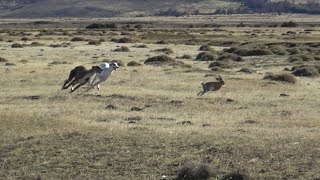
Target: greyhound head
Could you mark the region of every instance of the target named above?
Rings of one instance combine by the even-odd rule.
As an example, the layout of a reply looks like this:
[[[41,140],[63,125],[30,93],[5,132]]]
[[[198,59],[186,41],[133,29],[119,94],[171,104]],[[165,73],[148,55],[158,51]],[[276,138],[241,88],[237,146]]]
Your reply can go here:
[[[111,64],[110,62],[110,67],[114,69],[112,70],[117,70],[119,67],[117,63],[116,62],[112,62]]]

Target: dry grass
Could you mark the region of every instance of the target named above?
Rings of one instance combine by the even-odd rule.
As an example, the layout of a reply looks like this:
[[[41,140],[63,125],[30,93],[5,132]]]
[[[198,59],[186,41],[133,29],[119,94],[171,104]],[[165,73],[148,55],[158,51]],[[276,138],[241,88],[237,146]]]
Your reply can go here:
[[[172,57],[180,57],[187,54],[193,57],[197,56],[200,45],[210,41],[219,44],[223,42],[251,43],[258,46],[268,43],[297,43],[295,37],[281,35],[286,29],[281,28],[223,27],[225,31],[210,31],[196,28],[187,30],[194,38],[195,45],[184,45],[191,37],[178,35],[182,28],[162,28],[143,26],[142,32],[136,31],[142,42],[147,48],[134,48],[131,41],[122,45],[132,47],[128,53],[114,52],[118,44],[109,41],[114,37],[107,34],[112,32],[118,34],[122,32],[108,30],[100,36],[98,31],[83,30],[81,37],[88,39],[107,39],[100,46],[91,46],[84,42],[73,42],[67,46],[49,47],[50,44],[64,44],[82,29],[65,28],[61,32],[52,27],[47,30],[55,34],[45,35],[32,39],[46,46],[26,46],[22,48],[10,48],[12,41],[20,43],[21,37],[5,32],[0,35],[1,56],[16,66],[4,66],[0,70],[2,75],[0,97],[0,179],[159,179],[163,176],[173,179],[179,176],[179,170],[184,170],[187,164],[194,163],[186,172],[209,174],[211,179],[218,179],[233,177],[249,177],[253,179],[319,179],[320,154],[319,125],[319,96],[319,79],[301,77],[295,85],[262,80],[263,76],[266,72],[278,72],[286,67],[293,66],[284,55],[249,57],[243,57],[244,61],[237,62],[237,68],[231,68],[217,73],[208,70],[209,62],[203,61],[183,60],[186,66],[126,66],[130,61],[141,62],[159,54],[150,50],[165,48],[171,48],[173,52]],[[123,63],[119,70],[114,72],[106,83],[102,83],[100,91],[81,88],[73,94],[59,90],[71,69],[78,65],[89,67],[100,62],[116,60]],[[195,96],[199,90],[201,81],[212,81],[217,75],[221,75],[226,83],[219,91],[209,93],[204,97]],[[154,31],[162,32],[175,37],[164,45],[153,43],[164,39],[144,35]],[[313,42],[319,41],[319,27],[310,27],[315,34],[301,34],[298,41]],[[32,37],[44,31],[36,28],[14,29],[10,31],[17,33],[23,32],[30,33]],[[237,72],[243,66],[257,72],[249,74]],[[248,37],[246,31],[259,30],[256,37]],[[212,46],[217,53],[230,46]],[[289,30],[300,32],[304,30],[300,26]],[[172,60],[179,64],[182,60]],[[66,31],[71,35],[62,35]],[[231,30],[233,35],[229,36]]]

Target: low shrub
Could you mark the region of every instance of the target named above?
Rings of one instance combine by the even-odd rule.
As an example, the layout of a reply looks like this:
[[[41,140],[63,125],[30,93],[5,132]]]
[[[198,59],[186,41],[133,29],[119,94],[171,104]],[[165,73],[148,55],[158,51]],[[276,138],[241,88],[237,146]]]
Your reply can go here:
[[[287,55],[287,53],[286,49],[280,46],[274,46],[269,48],[272,52],[273,54],[280,55]]]
[[[192,59],[192,56],[187,54],[182,55],[184,56],[178,57],[176,58],[180,59]]]
[[[292,70],[293,70],[292,74],[296,76],[302,76],[311,77],[315,77],[319,76],[320,72],[320,66],[312,66],[308,65],[310,66],[301,66],[293,67]]]
[[[33,42],[28,46],[35,47],[44,46],[44,44],[37,42]]]
[[[112,39],[111,41],[118,43],[132,43],[135,41],[133,39],[125,37],[118,39]]]
[[[286,73],[282,73],[284,74],[271,74],[267,75],[262,79],[267,79],[275,81],[280,81],[294,84],[298,81],[297,80],[292,74]]]
[[[102,29],[109,28],[113,29],[117,28],[116,24],[112,23],[108,24],[109,23],[105,24],[98,23],[94,23],[92,24],[91,24],[87,26],[86,25],[86,29]]]
[[[240,56],[236,54],[230,53],[225,53],[221,55],[216,59],[219,61],[231,61],[240,62],[245,60]]]
[[[160,52],[168,54],[170,54],[174,53],[172,49],[168,48],[164,48],[160,49],[152,50],[155,52]]]
[[[258,48],[254,49],[248,49],[242,48],[244,49],[238,49],[233,52],[235,54],[242,56],[256,56],[271,55],[273,54],[272,51],[271,51],[268,49],[262,49]]]
[[[114,50],[116,52],[128,52],[131,50],[129,48],[125,46],[121,46],[121,47]]]
[[[24,37],[20,39],[22,40],[20,41],[26,41],[31,40],[29,38],[25,37]]]
[[[129,61],[131,62],[127,63],[127,66],[142,66],[142,64],[138,62],[134,61]]]
[[[23,45],[18,43],[15,43],[11,45],[11,48],[23,48]]]
[[[161,41],[158,41],[154,44],[167,44],[167,42],[163,40],[159,40]]]
[[[211,63],[210,63],[208,67],[211,68],[215,67],[219,67],[223,69],[231,68],[235,66],[229,61],[215,61]]]
[[[166,55],[161,55],[157,56],[151,57],[146,60],[145,60],[144,64],[151,65],[160,65],[174,63],[175,61],[174,59]]]
[[[288,50],[288,51],[290,55],[294,55],[302,53],[301,52],[301,50],[299,48],[295,47]]]
[[[132,47],[141,48],[147,48],[148,46],[144,44],[140,44],[142,45],[136,45]]]
[[[281,25],[281,27],[297,27],[298,25],[298,23],[291,21],[287,22],[283,22]]]
[[[304,62],[308,61],[312,61],[316,60],[314,58],[314,56],[307,54],[299,54],[301,55],[290,56],[288,59],[289,62],[306,61]]]
[[[217,57],[214,53],[206,51],[199,53],[196,58],[195,60],[202,61],[213,61],[217,59]]]
[[[15,66],[16,64],[8,62],[4,64],[6,65],[4,66]]]
[[[89,40],[88,43],[90,45],[99,45],[102,43],[98,40]]]
[[[198,49],[201,51],[208,51],[214,53],[215,52],[213,48],[211,46],[207,45],[203,45]]]
[[[82,37],[75,37],[71,39],[72,42],[81,41],[86,41],[86,39]]]
[[[242,68],[237,72],[241,72],[250,74],[256,72],[256,71],[249,68]]]
[[[183,165],[178,171],[176,180],[190,180],[205,179],[209,179],[212,175],[212,173],[209,168],[208,165],[204,164],[186,163],[188,164]]]
[[[0,62],[8,62],[8,60],[6,58],[0,57]]]

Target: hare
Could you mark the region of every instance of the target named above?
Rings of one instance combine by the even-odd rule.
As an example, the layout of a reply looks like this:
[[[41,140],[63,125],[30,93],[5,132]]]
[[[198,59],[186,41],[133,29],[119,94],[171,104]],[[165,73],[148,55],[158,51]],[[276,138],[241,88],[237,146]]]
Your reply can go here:
[[[71,89],[70,94],[81,86],[85,84],[89,81],[90,77],[94,75],[96,73],[100,73],[104,70],[97,66],[92,66],[92,68],[88,70],[84,67],[82,66],[78,66],[71,70],[71,71],[67,80],[65,80],[65,81],[61,89],[61,90],[66,89],[71,86],[72,86]],[[77,84],[80,84],[75,87],[73,87]]]
[[[215,79],[219,81],[213,82],[207,82],[205,83],[201,82],[202,87],[202,91],[201,91],[196,95],[200,96],[198,95],[202,96],[205,93],[209,91],[215,91],[220,89],[225,83],[221,77],[219,75],[218,78]]]

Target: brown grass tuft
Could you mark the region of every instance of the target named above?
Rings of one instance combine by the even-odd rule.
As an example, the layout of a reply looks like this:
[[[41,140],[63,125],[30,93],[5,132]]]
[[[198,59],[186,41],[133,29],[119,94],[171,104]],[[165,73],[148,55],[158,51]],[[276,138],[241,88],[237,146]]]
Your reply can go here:
[[[161,52],[166,54],[170,54],[174,53],[172,49],[168,48],[164,48],[160,49],[152,50],[155,52]]]
[[[204,164],[202,164],[188,163],[183,166],[182,166],[178,172],[176,180],[190,180],[205,179],[209,179],[212,173],[211,173],[209,168],[208,165]]]
[[[99,45],[102,43],[98,40],[89,40],[88,43],[90,45]]]
[[[201,46],[200,46],[199,50],[202,51],[208,51],[214,53],[215,51],[211,46],[207,45],[203,45]]]
[[[166,55],[161,55],[157,56],[151,57],[146,60],[145,60],[144,64],[151,65],[160,65],[174,63],[175,61],[174,59]]]
[[[292,74],[296,76],[301,76],[314,77],[319,76],[320,70],[320,66],[304,65],[305,66],[301,66],[293,67],[292,70],[293,70]]]
[[[23,45],[18,43],[15,43],[11,45],[11,48],[23,48]]]
[[[235,66],[229,61],[215,61],[209,64],[209,68],[218,67],[226,69],[227,68],[231,68]]]
[[[250,180],[252,179],[248,176],[244,174],[236,172],[232,173],[230,173],[223,176],[222,179],[223,180]]]
[[[313,61],[315,60],[313,56],[308,54],[300,54],[298,55],[290,56],[288,59],[289,62],[293,62],[306,61]]]
[[[256,56],[271,55],[273,54],[272,51],[271,51],[267,49],[262,49],[258,48],[254,49],[250,49],[242,48],[244,49],[240,48],[242,49],[238,49],[233,52],[235,54],[243,56]]]
[[[116,52],[128,52],[131,50],[126,46],[121,46],[121,47],[114,50]]]
[[[6,58],[0,57],[0,62],[8,62],[8,60]]]
[[[284,73],[282,74],[275,74],[277,75],[273,74],[267,75],[262,79],[269,79],[275,81],[280,81],[294,84],[298,81],[297,80],[292,74]]]
[[[213,61],[217,59],[217,56],[211,52],[205,51],[200,53],[199,53],[196,58],[195,60],[202,61]]]
[[[82,41],[86,41],[86,39],[82,37],[75,37],[70,40],[73,42]]]
[[[131,61],[127,63],[127,66],[142,66],[142,64],[138,62],[134,61]]]
[[[132,43],[135,41],[133,39],[125,37],[118,39],[112,39],[111,41],[118,43]]]
[[[240,56],[236,54],[230,53],[225,53],[221,55],[216,59],[219,61],[233,61],[240,62],[245,60]]]

